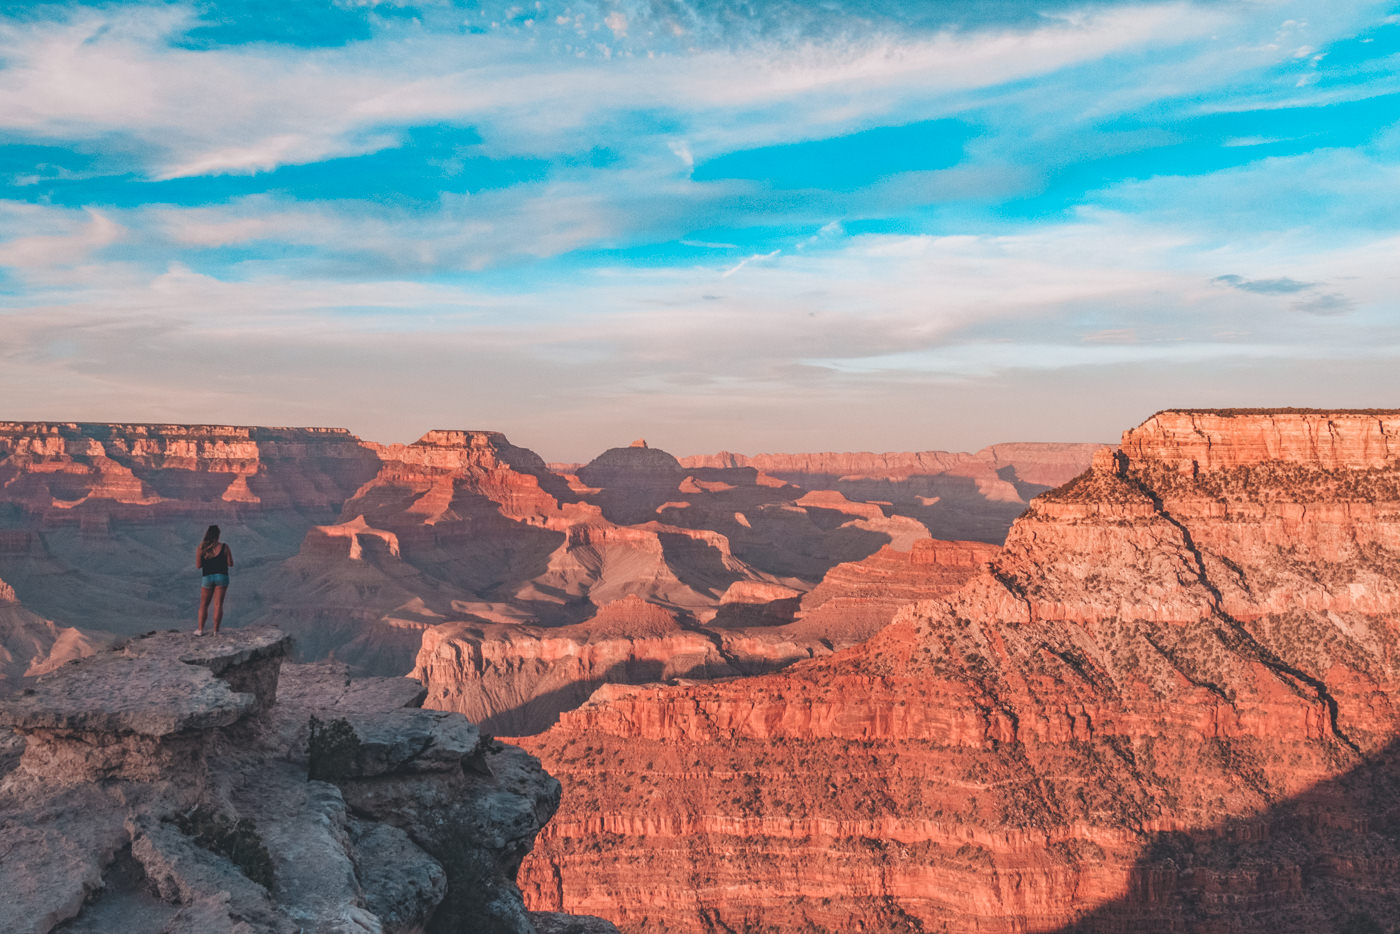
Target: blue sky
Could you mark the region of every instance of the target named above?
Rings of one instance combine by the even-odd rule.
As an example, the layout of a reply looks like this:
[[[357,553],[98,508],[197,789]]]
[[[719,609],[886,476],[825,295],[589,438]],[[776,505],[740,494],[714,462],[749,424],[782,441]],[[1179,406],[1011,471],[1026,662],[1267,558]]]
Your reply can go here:
[[[1400,2],[1212,0],[1161,3],[983,2],[432,2],[209,0],[193,3],[5,4],[0,26],[0,417],[343,425],[376,440],[410,440],[432,427],[497,428],[552,459],[583,459],[640,435],[671,451],[974,448],[1000,440],[1105,440],[1159,408],[1178,405],[1395,406],[1400,380]]]

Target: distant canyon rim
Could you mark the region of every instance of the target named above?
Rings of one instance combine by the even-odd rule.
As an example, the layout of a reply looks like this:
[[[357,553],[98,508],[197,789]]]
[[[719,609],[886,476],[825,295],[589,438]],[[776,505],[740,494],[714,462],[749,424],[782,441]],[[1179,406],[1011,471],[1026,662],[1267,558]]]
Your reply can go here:
[[[598,915],[625,932],[1393,931],[1400,923],[1400,794],[1394,701],[1400,674],[1400,413],[1394,410],[1186,409],[1159,411],[1113,444],[1001,444],[973,453],[710,455],[680,459],[640,443],[609,449],[587,464],[550,464],[493,431],[432,431],[412,445],[377,445],[336,429],[0,422],[0,690],[22,691],[134,634],[193,625],[193,546],[205,523],[220,522],[238,558],[227,626],[275,626],[295,637],[294,661],[422,682],[424,707],[458,714],[530,752],[563,787],[556,814],[538,819],[517,877],[525,906],[541,919]]]

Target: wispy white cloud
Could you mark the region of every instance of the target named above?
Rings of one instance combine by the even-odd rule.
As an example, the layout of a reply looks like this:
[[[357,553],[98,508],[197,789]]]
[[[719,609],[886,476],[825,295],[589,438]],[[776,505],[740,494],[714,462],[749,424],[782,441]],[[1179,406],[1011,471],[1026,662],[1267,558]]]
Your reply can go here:
[[[984,33],[835,39],[792,46],[764,45],[608,61],[540,57],[526,40],[489,35],[387,37],[313,51],[256,45],[192,50],[170,42],[193,23],[191,12],[170,6],[85,10],[64,21],[0,21],[0,127],[39,138],[69,139],[116,133],[131,137],[150,153],[149,175],[159,178],[249,172],[392,147],[395,128],[433,120],[459,121],[484,127],[489,143],[510,151],[558,151],[561,135],[593,125],[601,114],[670,107],[693,125],[694,135],[674,150],[686,163],[697,146],[707,154],[741,145],[824,135],[871,124],[907,101],[1021,80],[1130,49],[1204,35],[1222,20],[1211,8],[1166,4],[1105,10],[1078,20]]]
[[[1281,255],[1260,244],[1202,258],[1183,237],[1139,229],[1131,217],[1104,214],[1015,236],[846,236],[747,265],[743,276],[725,277],[726,266],[610,268],[521,295],[393,278],[360,281],[266,274],[241,281],[222,280],[177,265],[140,278],[124,263],[91,270],[88,277],[0,303],[0,344],[7,398],[16,412],[54,416],[81,404],[94,417],[206,418],[210,408],[254,422],[275,411],[288,420],[347,424],[380,438],[410,436],[433,424],[479,423],[441,400],[470,397],[472,410],[514,426],[549,452],[588,455],[605,429],[622,432],[645,417],[694,439],[744,433],[726,417],[737,404],[795,417],[802,401],[831,407],[823,423],[851,438],[869,437],[872,419],[855,402],[907,397],[910,412],[933,379],[978,386],[985,393],[1023,373],[1137,366],[1192,366],[1245,360],[1258,377],[1350,353],[1347,333],[1330,320],[1288,309],[1298,294],[1246,292],[1211,285],[1207,263],[1271,274],[1287,262],[1294,282],[1341,282],[1368,332],[1371,358],[1400,345],[1400,325],[1384,304],[1400,241],[1387,239],[1330,253]],[[756,446],[771,428],[756,424],[745,445]],[[1361,364],[1341,380],[1375,379]],[[81,397],[101,389],[102,412]]]
[[[8,216],[0,224],[0,229],[32,231],[36,227],[48,229],[46,233],[28,233],[0,240],[0,267],[33,271],[72,266],[87,260],[97,252],[121,239],[125,231],[105,213],[96,210],[76,211],[55,211],[24,205],[6,205],[3,213]]]

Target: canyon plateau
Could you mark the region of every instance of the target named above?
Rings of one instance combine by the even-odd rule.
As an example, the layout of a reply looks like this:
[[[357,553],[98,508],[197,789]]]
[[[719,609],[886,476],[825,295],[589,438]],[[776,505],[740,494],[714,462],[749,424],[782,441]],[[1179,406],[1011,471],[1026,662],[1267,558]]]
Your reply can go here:
[[[1400,411],[1166,410],[1125,431],[1119,445],[998,445],[975,454],[716,455],[679,459],[636,442],[581,465],[551,465],[493,432],[431,432],[412,445],[376,445],[335,430],[0,424],[1,717],[18,735],[0,745],[0,843],[12,890],[26,893],[22,917],[81,933],[147,905],[172,932],[198,923],[327,926],[349,919],[386,930],[447,930],[468,916],[501,930],[786,934],[790,932],[1372,932],[1400,926],[1400,716]],[[188,626],[192,547],[204,521],[221,522],[238,558],[233,662],[172,633],[118,642],[164,624]],[[301,834],[335,855],[335,871],[290,890],[213,875],[204,840],[247,816],[262,830],[274,879],[295,877]],[[92,697],[118,663],[191,687],[199,702],[108,708]],[[357,752],[326,773],[314,761],[310,716]],[[465,855],[449,842],[466,834],[491,846]],[[269,622],[297,637],[297,665]],[[428,813],[453,814],[446,831]]]

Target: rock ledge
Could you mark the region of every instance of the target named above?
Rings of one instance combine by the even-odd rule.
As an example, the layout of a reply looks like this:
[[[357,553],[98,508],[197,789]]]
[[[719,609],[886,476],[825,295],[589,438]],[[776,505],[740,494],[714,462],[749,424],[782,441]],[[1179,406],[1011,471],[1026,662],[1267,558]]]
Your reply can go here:
[[[0,759],[0,930],[21,934],[122,931],[128,934],[402,934],[469,930],[483,934],[588,934],[616,929],[597,919],[527,913],[514,879],[521,861],[559,804],[560,786],[524,751],[492,741],[461,715],[419,709],[422,685],[405,678],[351,680],[338,665],[282,665],[291,640],[277,629],[255,628],[201,638],[185,633],[156,633],[60,668],[0,705],[0,719],[25,745],[18,763]],[[314,722],[322,723],[319,772]]]

